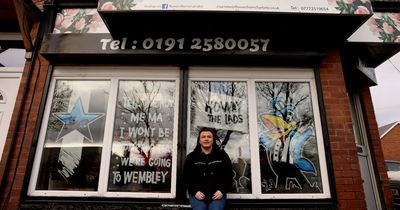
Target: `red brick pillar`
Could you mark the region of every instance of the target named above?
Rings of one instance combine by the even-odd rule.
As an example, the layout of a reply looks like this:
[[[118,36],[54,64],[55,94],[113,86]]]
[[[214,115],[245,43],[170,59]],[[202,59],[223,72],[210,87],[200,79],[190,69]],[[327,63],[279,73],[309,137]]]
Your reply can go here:
[[[349,100],[347,95],[341,61],[339,51],[335,50],[328,53],[321,63],[320,70],[320,76],[327,121],[328,125],[329,138],[329,142],[331,150],[335,182],[339,209],[346,210],[366,209],[366,204],[363,189],[356,147],[355,138],[353,132],[352,123]]]

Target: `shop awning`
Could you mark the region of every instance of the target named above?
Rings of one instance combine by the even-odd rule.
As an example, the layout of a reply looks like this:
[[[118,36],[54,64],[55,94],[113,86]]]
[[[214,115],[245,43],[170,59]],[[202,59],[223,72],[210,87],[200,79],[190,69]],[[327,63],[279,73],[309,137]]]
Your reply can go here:
[[[375,68],[400,51],[400,11],[396,12],[375,12],[373,16],[356,31],[349,39],[342,51],[343,60],[346,64],[344,66],[347,79],[351,84],[359,83],[359,86],[370,86],[377,85],[374,69]],[[398,3],[399,7],[394,8],[400,8],[400,0]],[[390,1],[388,2],[392,3],[394,2]]]
[[[363,60],[366,65],[370,67],[376,67],[388,59],[395,54],[400,50],[400,11],[398,12],[375,12],[373,16],[366,22],[348,39],[348,43],[346,47],[346,50],[350,51],[349,55],[357,55],[359,59]]]

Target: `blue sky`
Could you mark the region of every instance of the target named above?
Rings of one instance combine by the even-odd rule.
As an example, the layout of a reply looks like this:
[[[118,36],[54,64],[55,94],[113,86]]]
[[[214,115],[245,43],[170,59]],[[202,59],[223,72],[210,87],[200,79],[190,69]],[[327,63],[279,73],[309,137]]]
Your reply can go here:
[[[379,127],[396,121],[400,121],[400,52],[394,56],[379,66],[375,69],[378,85],[370,88],[373,101],[374,109],[376,117]]]
[[[25,57],[25,51],[24,49],[20,49],[10,48],[1,53],[0,54],[0,64],[1,64],[7,67],[23,67],[25,62],[24,55]]]

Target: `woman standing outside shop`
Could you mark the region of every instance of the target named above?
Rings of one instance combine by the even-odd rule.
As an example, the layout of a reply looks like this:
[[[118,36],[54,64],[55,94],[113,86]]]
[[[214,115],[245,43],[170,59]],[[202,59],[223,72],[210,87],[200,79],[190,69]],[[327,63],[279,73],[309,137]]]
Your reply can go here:
[[[199,132],[195,149],[190,153],[187,156],[184,167],[184,179],[186,187],[189,193],[189,200],[193,210],[223,210],[226,203],[226,194],[232,184],[232,178],[233,176],[231,160],[227,154],[217,146],[216,142],[217,138],[215,130],[210,128],[202,128]]]

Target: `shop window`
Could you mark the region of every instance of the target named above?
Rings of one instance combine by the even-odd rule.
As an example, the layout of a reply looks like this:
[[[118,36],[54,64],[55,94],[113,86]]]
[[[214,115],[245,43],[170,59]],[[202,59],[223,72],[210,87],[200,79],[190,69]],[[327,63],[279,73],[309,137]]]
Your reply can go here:
[[[51,91],[42,126],[34,167],[31,178],[29,194],[41,196],[94,196],[167,198],[175,196],[176,168],[176,136],[178,97],[178,71],[163,71],[169,73],[167,77],[159,77],[166,74],[150,69],[136,72],[135,77],[130,77],[128,73],[121,77],[123,70],[107,74],[107,76],[95,77],[99,72],[91,69],[87,75],[74,78],[68,76],[76,74],[80,71],[72,69],[65,74],[60,70],[56,69],[52,80]]]
[[[321,126],[313,69],[192,68],[188,70],[188,87],[180,90],[179,69],[128,68],[109,72],[107,68],[85,69],[65,67],[55,69],[45,112],[29,188],[29,196],[83,196],[157,198],[175,198],[176,193],[185,193],[184,189],[176,189],[178,164],[177,157],[184,156],[195,148],[198,130],[202,127],[214,127],[217,131],[219,147],[227,152],[233,163],[234,177],[228,197],[238,199],[300,199],[331,198],[330,193]],[[186,150],[177,149],[178,117],[181,112],[187,112],[187,137],[182,140],[186,145]],[[178,98],[184,91],[188,91],[187,108],[178,109]]]
[[[191,113],[190,118],[190,141],[187,143],[188,151],[192,151],[196,146],[198,130],[202,127],[212,127],[217,129],[217,144],[220,148],[225,150],[231,158],[235,173],[231,192],[237,194],[252,194],[251,171],[251,159],[248,117],[248,87],[246,81],[235,81],[229,80],[221,81],[199,80],[192,80],[190,92],[191,94],[190,109]]]
[[[42,159],[40,167],[36,189],[41,190],[68,190],[73,189],[79,191],[94,191],[98,190],[101,157],[104,145],[105,116],[107,113],[107,104],[109,100],[110,85],[110,81],[95,80],[89,81],[65,79],[56,79],[47,127],[47,131],[44,139]]]
[[[174,142],[173,138],[176,101],[176,82],[173,80],[121,80],[119,84],[116,109],[114,119],[114,125],[112,143],[112,152],[109,173],[108,192],[138,192],[161,193],[169,193],[174,185],[172,183],[172,161]]]
[[[255,81],[255,86],[257,117],[257,132],[259,140],[259,163],[261,179],[261,194],[268,194],[291,193],[322,193],[324,189],[321,175],[319,150],[315,130],[315,119],[313,109],[311,102],[311,89],[309,81]]]
[[[253,199],[330,198],[330,192],[326,167],[324,150],[314,76],[312,69],[256,69],[250,68],[244,69],[226,68],[191,68],[189,72],[190,83],[189,136],[187,146],[188,153],[194,149],[199,127],[206,126],[216,128],[219,141],[218,145],[226,151],[230,157],[233,164],[234,176],[232,187],[228,197],[242,199]]]

